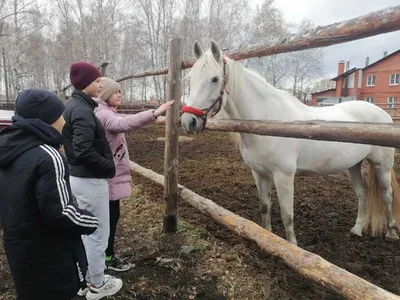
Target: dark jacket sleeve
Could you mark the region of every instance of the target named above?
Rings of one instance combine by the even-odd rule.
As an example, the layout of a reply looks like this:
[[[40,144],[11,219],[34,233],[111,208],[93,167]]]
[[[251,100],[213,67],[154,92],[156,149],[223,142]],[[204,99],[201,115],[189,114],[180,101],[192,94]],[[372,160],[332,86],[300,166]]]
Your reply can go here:
[[[115,173],[114,160],[106,158],[94,150],[93,144],[95,139],[96,125],[94,118],[94,114],[89,111],[77,109],[75,109],[72,114],[71,119],[73,133],[72,144],[74,155],[79,162],[93,172],[108,173]]]
[[[36,185],[36,197],[38,204],[39,210],[45,224],[52,226],[52,229],[58,230],[64,235],[76,237],[93,233],[97,228],[98,224],[98,220],[89,212],[79,208],[74,202],[71,193],[64,160],[62,158],[60,153],[55,150],[48,150],[48,155],[40,165],[38,169]]]

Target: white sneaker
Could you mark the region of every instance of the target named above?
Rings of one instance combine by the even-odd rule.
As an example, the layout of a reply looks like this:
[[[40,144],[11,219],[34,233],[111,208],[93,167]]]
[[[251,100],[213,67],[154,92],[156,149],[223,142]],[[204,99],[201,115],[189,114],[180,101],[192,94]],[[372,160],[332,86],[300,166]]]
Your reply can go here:
[[[100,287],[97,288],[92,285],[90,286],[89,290],[86,295],[86,299],[89,300],[98,300],[108,296],[111,296],[117,293],[121,289],[123,284],[121,279],[119,279],[109,275],[105,275],[104,284]]]
[[[84,289],[80,288],[77,294],[77,295],[83,297],[81,296],[86,296],[86,295],[88,292],[90,287],[90,283],[87,283],[87,287]]]

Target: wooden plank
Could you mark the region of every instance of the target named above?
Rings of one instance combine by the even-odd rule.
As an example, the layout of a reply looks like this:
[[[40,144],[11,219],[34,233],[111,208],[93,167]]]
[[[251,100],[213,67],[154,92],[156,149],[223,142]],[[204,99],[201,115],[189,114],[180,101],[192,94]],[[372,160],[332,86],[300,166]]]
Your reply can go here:
[[[240,48],[226,53],[229,57],[235,60],[239,60],[276,54],[291,52],[320,47],[324,47],[338,44],[356,40],[381,34],[400,30],[400,5],[383,9],[352,19],[324,26],[319,26],[314,28],[303,34],[293,34],[288,36],[277,42],[264,45],[257,45]]]
[[[173,38],[170,43],[169,48],[169,62],[168,85],[167,100],[175,100],[173,107],[167,111],[166,116],[167,120],[166,125],[166,140],[165,147],[164,170],[164,176],[165,180],[164,189],[165,208],[164,215],[163,232],[175,232],[177,229],[178,193],[178,146],[179,142],[178,139],[179,113],[181,94],[181,47],[181,39],[177,38]]]
[[[312,121],[283,122],[277,121],[259,121],[237,120],[213,120],[208,120],[205,128],[212,131],[236,132],[281,137],[307,139],[325,141],[356,143],[400,148],[400,125],[391,123],[358,123],[354,122]],[[165,124],[165,119],[161,118],[156,122],[159,124]]]
[[[181,199],[186,201],[200,211],[210,216],[215,220],[232,231],[249,240],[254,242],[269,254],[280,258],[290,267],[305,277],[310,279],[347,299],[373,300],[380,299],[400,299],[399,297],[333,264],[325,260],[319,256],[296,246],[259,226],[253,222],[243,218],[216,204],[212,201],[195,193],[179,184],[179,190]],[[135,172],[161,185],[165,185],[163,176],[141,166],[131,161],[131,169]]]
[[[228,51],[225,55],[235,60],[240,60],[277,54],[303,50],[313,48],[324,47],[356,40],[377,35],[400,30],[400,5],[391,7],[380,10],[352,19],[324,26],[319,26],[312,29],[305,33],[288,35],[280,40],[265,44],[259,45],[253,45]],[[138,78],[157,75],[167,74],[169,68],[161,68],[159,69],[152,69],[142,72],[123,76],[117,80],[118,82],[132,78]],[[194,60],[182,61],[182,69],[191,68],[195,62]]]

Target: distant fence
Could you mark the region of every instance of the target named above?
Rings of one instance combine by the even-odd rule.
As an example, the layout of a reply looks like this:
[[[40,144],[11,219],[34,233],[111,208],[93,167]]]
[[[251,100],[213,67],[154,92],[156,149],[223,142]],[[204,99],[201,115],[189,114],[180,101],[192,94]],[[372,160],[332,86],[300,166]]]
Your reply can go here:
[[[0,102],[0,109],[3,110],[14,110],[14,103],[12,102],[9,103],[5,102]]]

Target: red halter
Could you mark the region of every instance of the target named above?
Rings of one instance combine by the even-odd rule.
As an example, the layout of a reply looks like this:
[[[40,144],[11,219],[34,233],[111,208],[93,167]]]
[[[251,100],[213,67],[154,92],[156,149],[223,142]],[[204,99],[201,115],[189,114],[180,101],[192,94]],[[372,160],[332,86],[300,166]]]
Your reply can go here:
[[[217,114],[220,110],[222,105],[222,101],[224,93],[225,91],[228,95],[229,94],[227,90],[226,89],[227,78],[226,77],[226,60],[223,56],[222,60],[223,64],[223,85],[222,83],[220,94],[218,98],[211,102],[211,103],[207,108],[199,109],[194,107],[188,106],[184,106],[181,108],[181,112],[184,113],[189,113],[194,115],[203,119],[203,123],[201,128],[199,128],[199,132],[200,131],[204,130],[206,123],[208,114],[215,105],[218,104],[216,111],[211,115],[211,117]]]

